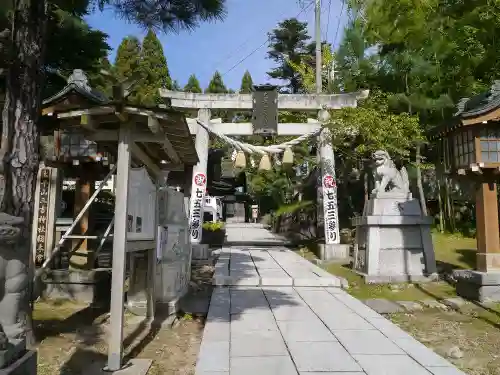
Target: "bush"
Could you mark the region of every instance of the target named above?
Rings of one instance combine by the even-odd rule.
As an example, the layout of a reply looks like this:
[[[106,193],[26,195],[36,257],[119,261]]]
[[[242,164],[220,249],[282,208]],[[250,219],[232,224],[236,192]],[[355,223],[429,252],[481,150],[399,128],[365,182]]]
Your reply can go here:
[[[216,221],[212,222],[204,222],[202,227],[203,229],[208,231],[213,232],[219,231],[224,229],[224,223],[219,221]]]

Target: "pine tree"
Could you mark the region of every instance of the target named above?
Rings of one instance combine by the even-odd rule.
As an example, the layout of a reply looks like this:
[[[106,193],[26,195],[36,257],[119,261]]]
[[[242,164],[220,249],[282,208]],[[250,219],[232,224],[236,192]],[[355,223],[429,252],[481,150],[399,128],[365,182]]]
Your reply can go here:
[[[222,76],[217,70],[209,83],[208,87],[205,91],[205,93],[220,94],[229,93],[229,91],[226,87],[222,79]],[[226,110],[213,110],[211,115],[215,118],[220,117],[226,122],[230,120],[230,113]]]
[[[112,93],[112,81],[101,72],[101,70],[108,71],[106,72],[112,73],[113,68],[108,58],[106,56],[96,64],[95,71],[89,74],[88,75],[90,82],[91,87],[96,90],[100,92],[108,97],[110,97]]]
[[[181,87],[180,86],[178,81],[177,80],[173,80],[171,90],[176,91],[182,91]]]
[[[128,36],[123,39],[117,50],[114,67],[114,72],[118,80],[122,81],[130,77],[133,73],[137,72],[140,60],[141,47],[140,42],[136,37],[132,36]]]
[[[217,71],[216,71],[213,76],[209,84],[207,90],[206,88],[205,93],[212,93],[216,94],[221,93],[228,93],[228,90],[224,84],[222,78],[221,74]]]
[[[162,102],[159,91],[159,89],[172,89],[172,81],[170,77],[166,59],[163,50],[161,43],[151,28],[144,39],[142,44],[141,57],[139,67],[139,71],[141,75],[141,81],[138,87],[138,100],[141,105],[154,106]]]
[[[200,84],[197,78],[194,74],[191,74],[186,85],[185,86],[183,91],[187,92],[196,93],[202,93],[202,88],[201,90]]]
[[[242,78],[241,86],[239,92],[241,93],[245,93],[247,94],[252,92],[253,81],[251,76],[248,70],[246,70]]]
[[[268,34],[270,42],[269,46],[268,57],[276,62],[278,65],[273,69],[267,73],[271,78],[289,81],[285,92],[292,93],[298,93],[302,90],[299,74],[290,65],[287,61],[291,61],[296,64],[300,64],[304,55],[310,53],[307,42],[311,39],[307,31],[307,23],[298,21],[296,18],[291,18],[280,23],[277,28]]]
[[[130,36],[123,39],[117,50],[114,67],[114,75],[119,82],[122,82],[134,75],[139,73],[139,69],[141,49],[140,41],[135,36]],[[137,103],[137,95],[138,85],[135,85],[132,90],[131,94],[129,95],[128,100],[133,103]]]

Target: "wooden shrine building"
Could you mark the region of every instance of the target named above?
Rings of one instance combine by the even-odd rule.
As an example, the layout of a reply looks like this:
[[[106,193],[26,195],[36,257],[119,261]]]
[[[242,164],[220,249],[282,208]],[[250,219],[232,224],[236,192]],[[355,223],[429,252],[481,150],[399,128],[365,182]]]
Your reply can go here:
[[[157,229],[161,214],[157,212],[163,203],[158,200],[161,188],[167,185],[168,171],[173,170],[188,170],[199,161],[186,120],[181,112],[166,108],[136,106],[127,102],[126,93],[122,85],[114,86],[112,100],[92,89],[85,74],[80,70],[74,70],[66,85],[60,92],[44,101],[40,125],[42,136],[49,137],[52,144],[40,169],[35,206],[33,252],[38,275],[46,285],[62,285],[73,288],[69,293],[86,293],[95,299],[95,290],[101,290],[111,297],[111,324],[109,345],[108,368],[115,371],[122,366],[123,316],[125,277],[129,276],[129,293],[137,267],[131,266],[138,253],[147,260],[143,280],[147,302],[146,315],[152,318],[155,303],[153,294],[157,253]],[[61,205],[61,183],[63,176],[76,179],[74,206],[71,218],[59,232],[60,237],[56,237],[58,213]],[[88,208],[96,201],[102,205],[105,201],[110,207],[106,225],[94,225],[96,211]],[[107,244],[112,244],[108,267],[102,267],[97,258]],[[102,187],[114,176],[114,196],[102,198]],[[143,167],[144,175],[132,183],[133,168]],[[56,262],[58,257],[65,254],[67,262]],[[186,242],[188,230],[186,216]],[[98,188],[95,181],[102,181]],[[190,186],[185,186],[185,190],[190,191]],[[94,293],[88,288],[93,287]]]

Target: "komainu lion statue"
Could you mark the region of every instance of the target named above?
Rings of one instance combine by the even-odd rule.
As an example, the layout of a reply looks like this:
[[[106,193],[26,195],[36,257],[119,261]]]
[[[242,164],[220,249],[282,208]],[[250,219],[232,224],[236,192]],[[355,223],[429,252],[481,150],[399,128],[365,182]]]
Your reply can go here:
[[[383,150],[378,150],[373,155],[376,167],[374,172],[375,182],[375,188],[371,193],[375,195],[379,193],[390,192],[405,194],[409,194],[409,181],[407,172],[404,166],[399,171],[396,167],[393,161],[387,152]]]

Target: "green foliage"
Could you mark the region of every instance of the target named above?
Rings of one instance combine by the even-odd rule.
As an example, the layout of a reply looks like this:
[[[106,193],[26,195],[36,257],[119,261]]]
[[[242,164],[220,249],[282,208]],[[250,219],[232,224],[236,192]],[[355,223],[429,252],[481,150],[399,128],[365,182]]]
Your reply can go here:
[[[226,0],[174,0],[139,1],[123,0],[95,0],[96,5],[102,10],[106,7],[112,9],[118,14],[125,19],[146,28],[155,28],[167,32],[173,31],[176,32],[183,29],[193,29],[199,26],[200,23],[215,20],[221,20],[226,14]]]
[[[211,93],[216,94],[223,93],[227,93],[228,91],[224,83],[221,75],[220,72],[216,71],[213,76],[206,90],[205,89],[205,93]]]
[[[162,103],[158,89],[172,89],[172,82],[170,77],[166,59],[164,55],[163,48],[155,33],[150,29],[142,42],[142,46],[138,70],[141,76],[141,79],[137,87],[137,100],[141,105],[152,106]]]
[[[203,229],[208,231],[213,232],[220,231],[224,229],[224,223],[219,221],[216,221],[212,222],[204,222],[202,226]]]
[[[183,91],[181,87],[180,86],[179,82],[177,80],[173,80],[172,83],[172,85],[171,90],[176,91]]]
[[[123,39],[117,50],[114,67],[114,75],[119,82],[122,82],[134,75],[138,75],[141,56],[141,45],[139,40],[133,36],[128,36]],[[136,104],[139,100],[138,95],[138,85],[135,85],[132,89],[128,99],[131,102]]]
[[[52,95],[62,89],[66,83],[66,79],[75,68],[80,68],[90,75],[97,74],[100,60],[105,58],[110,48],[106,41],[107,35],[101,31],[90,28],[83,18],[87,13],[88,0],[79,1],[57,1],[57,7],[55,1],[48,1],[47,28],[47,39],[45,57],[43,67],[46,72],[46,77],[42,95],[45,98]],[[0,31],[11,28],[11,8],[12,2],[2,2],[0,9]],[[0,68],[2,68],[4,61],[0,61]]]
[[[282,91],[290,93],[299,93],[301,90],[301,77],[289,63],[300,64],[303,56],[309,52],[307,48],[307,42],[311,39],[308,34],[306,22],[301,22],[295,18],[290,18],[279,23],[277,28],[273,29],[268,35],[269,39],[269,45],[268,58],[276,62],[277,66],[267,73],[271,78],[283,80],[287,82],[287,86]]]
[[[302,88],[306,93],[312,93],[316,91],[316,75],[315,66],[309,62],[308,56],[303,56],[299,63],[293,61],[287,58],[287,62],[294,71],[300,76]],[[326,68],[322,70],[322,84],[323,92],[333,93],[333,87],[330,87],[330,80],[331,68],[334,61],[334,56],[330,44],[323,44],[322,49],[322,64]]]
[[[242,80],[240,88],[239,93],[244,93],[248,94],[252,92],[253,81],[251,76],[248,70],[246,70],[242,78]]]
[[[94,72],[90,72],[89,77],[91,87],[96,90],[104,94],[108,97],[111,97],[112,93],[112,83],[110,79],[100,72],[103,70],[112,74],[113,68],[110,62],[106,56],[96,63],[96,67]]]
[[[195,74],[191,74],[186,85],[185,86],[183,91],[187,92],[196,93],[202,93],[202,88],[201,90],[200,84]]]
[[[293,214],[299,211],[306,209],[313,209],[314,207],[314,202],[310,201],[299,201],[289,204],[280,206],[274,213],[275,217],[279,217],[283,215]]]
[[[404,113],[396,114],[389,109],[387,95],[382,93],[372,92],[368,100],[357,108],[345,108],[331,112],[331,121],[328,125],[332,135],[332,143],[336,149],[351,160],[360,160],[367,157],[377,149],[386,149],[393,158],[407,159],[416,142],[421,142],[425,140],[420,126],[418,117]]]

